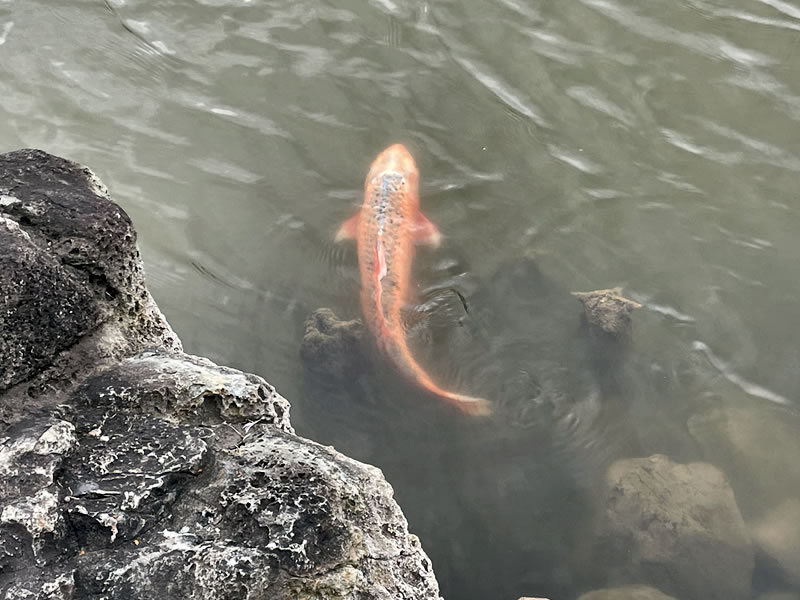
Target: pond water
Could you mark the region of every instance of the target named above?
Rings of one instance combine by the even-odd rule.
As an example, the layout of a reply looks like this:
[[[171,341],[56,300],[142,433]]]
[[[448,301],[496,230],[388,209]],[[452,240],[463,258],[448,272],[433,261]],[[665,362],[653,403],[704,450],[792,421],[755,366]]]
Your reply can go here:
[[[35,146],[91,166],[135,221],[151,291],[190,352],[263,376],[291,401],[297,431],[381,468],[434,565],[445,599],[513,599],[523,595],[568,598],[609,583],[588,568],[587,547],[606,469],[615,459],[663,453],[676,462],[710,461],[729,477],[746,524],[756,522],[785,500],[800,495],[800,344],[800,209],[800,4],[786,0],[580,0],[556,2],[525,0],[196,0],[0,0],[0,151]],[[345,319],[359,316],[357,259],[352,245],[332,243],[334,232],[360,202],[364,176],[373,157],[392,142],[404,142],[420,164],[422,209],[444,234],[442,247],[417,253],[414,284],[421,309],[410,334],[420,358],[439,382],[493,400],[495,415],[483,421],[458,414],[401,379],[380,360],[368,360],[357,377],[339,383],[307,373],[298,357],[305,318],[317,307],[329,307]],[[624,350],[593,344],[580,324],[581,306],[569,293],[618,286],[644,306],[633,314],[633,341]],[[773,590],[799,593],[783,575],[757,568],[752,595]]]

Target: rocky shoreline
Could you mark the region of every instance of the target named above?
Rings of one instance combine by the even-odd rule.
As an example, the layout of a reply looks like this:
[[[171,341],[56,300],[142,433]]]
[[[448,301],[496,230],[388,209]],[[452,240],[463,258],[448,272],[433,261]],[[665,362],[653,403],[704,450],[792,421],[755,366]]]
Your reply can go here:
[[[26,150],[0,155],[0,329],[0,596],[6,599],[43,598],[317,598],[438,599],[438,586],[429,561],[392,496],[392,489],[377,469],[296,435],[289,421],[289,403],[260,377],[218,366],[205,359],[183,354],[180,342],[148,294],[131,221],[87,168],[40,151]]]

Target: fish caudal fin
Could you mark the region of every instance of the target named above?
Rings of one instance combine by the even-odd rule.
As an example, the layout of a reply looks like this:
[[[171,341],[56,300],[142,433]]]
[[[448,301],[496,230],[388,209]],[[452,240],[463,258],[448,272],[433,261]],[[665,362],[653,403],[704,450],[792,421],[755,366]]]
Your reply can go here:
[[[444,389],[435,383],[427,373],[417,362],[412,355],[404,335],[395,336],[389,327],[380,338],[382,351],[388,355],[399,369],[421,387],[466,414],[474,416],[489,416],[492,412],[490,403],[486,399],[461,394]]]
[[[491,404],[486,399],[453,393],[448,393],[442,396],[450,403],[463,412],[472,416],[488,416],[492,414]]]

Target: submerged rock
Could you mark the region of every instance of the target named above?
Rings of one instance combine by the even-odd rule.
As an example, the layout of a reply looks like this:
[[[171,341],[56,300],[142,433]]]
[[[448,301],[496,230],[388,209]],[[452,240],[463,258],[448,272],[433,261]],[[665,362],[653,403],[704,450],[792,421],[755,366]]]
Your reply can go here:
[[[702,450],[706,459],[725,471],[739,499],[738,502],[746,519],[759,519],[765,506],[775,506],[788,497],[800,497],[800,469],[797,465],[797,457],[800,453],[800,415],[787,407],[746,404],[739,407],[726,404],[712,407],[689,418],[688,429]]]
[[[761,568],[780,580],[800,590],[800,500],[793,498],[784,502],[770,511],[760,520],[754,524],[751,530],[753,539],[756,546],[758,562]]]
[[[757,597],[757,600],[800,600],[800,592],[782,591],[773,591],[761,594]]]
[[[341,320],[330,308],[318,308],[305,321],[303,338],[300,355],[308,370],[340,380],[355,376],[361,369],[363,364],[362,345],[364,329],[361,320]]]
[[[587,323],[605,333],[620,337],[629,337],[632,329],[630,314],[634,309],[641,308],[641,304],[623,297],[621,288],[598,290],[587,292],[572,292],[572,295],[580,300],[584,307],[584,313]]]
[[[0,598],[79,599],[241,598],[438,599],[438,587],[430,562],[407,525],[380,470],[293,434],[287,401],[262,379],[180,352],[180,343],[146,291],[131,222],[90,172],[70,162],[33,150],[0,155],[0,395]]]
[[[671,596],[667,595],[655,588],[643,585],[626,585],[624,586],[595,590],[582,594],[577,600],[676,600]]]
[[[704,599],[743,599],[751,597],[751,582],[754,566],[754,551],[731,489],[722,473],[712,465],[705,463],[677,464],[660,454],[648,458],[619,460],[611,466],[606,477],[603,505],[594,527],[594,554],[596,565],[606,579],[614,583],[642,582],[683,600]]]

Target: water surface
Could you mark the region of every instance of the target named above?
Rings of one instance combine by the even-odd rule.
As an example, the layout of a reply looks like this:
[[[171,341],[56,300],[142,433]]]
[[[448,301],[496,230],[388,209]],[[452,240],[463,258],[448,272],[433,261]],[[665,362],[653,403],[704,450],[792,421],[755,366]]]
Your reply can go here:
[[[297,431],[382,468],[429,555],[447,599],[569,597],[600,582],[584,581],[580,555],[596,487],[613,459],[662,452],[679,461],[711,459],[736,480],[738,466],[715,438],[715,415],[730,408],[767,425],[782,423],[789,433],[765,440],[768,472],[737,483],[737,499],[746,519],[755,518],[788,496],[800,494],[797,455],[800,306],[798,184],[800,153],[800,6],[779,0],[695,0],[534,2],[523,0],[357,1],[139,0],[0,0],[0,151],[33,146],[77,160],[95,170],[136,223],[152,292],[189,351],[263,376],[291,400]],[[496,416],[483,424],[451,412],[373,360],[358,379],[343,385],[309,376],[297,359],[304,318],[322,305],[347,318],[359,315],[354,248],[331,242],[337,226],[354,211],[369,162],[385,145],[406,143],[421,165],[423,210],[445,234],[443,247],[417,256],[417,290],[426,315],[412,333],[421,357],[439,380],[496,402]],[[568,292],[620,286],[645,306],[635,314],[632,352],[616,362],[588,343],[579,323],[580,306]],[[470,311],[465,314],[454,290],[466,297]]]

